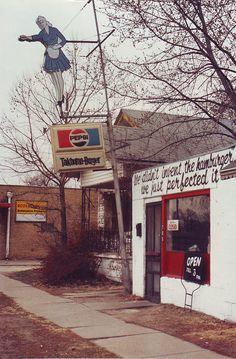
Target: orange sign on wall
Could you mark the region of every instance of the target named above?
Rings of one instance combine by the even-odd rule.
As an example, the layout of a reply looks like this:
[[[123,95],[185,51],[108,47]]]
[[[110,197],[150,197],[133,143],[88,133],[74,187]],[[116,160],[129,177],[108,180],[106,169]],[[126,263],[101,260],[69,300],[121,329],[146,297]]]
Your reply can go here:
[[[47,201],[16,201],[16,221],[29,222],[46,222],[47,208]]]

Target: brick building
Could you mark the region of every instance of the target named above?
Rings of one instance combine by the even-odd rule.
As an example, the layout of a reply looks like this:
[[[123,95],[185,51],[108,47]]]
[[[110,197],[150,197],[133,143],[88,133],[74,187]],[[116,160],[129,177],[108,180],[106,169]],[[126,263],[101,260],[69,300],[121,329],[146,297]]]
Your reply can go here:
[[[26,259],[32,259],[43,258],[47,253],[49,246],[53,244],[58,238],[60,227],[59,202],[59,193],[58,188],[52,187],[39,187],[0,185],[0,259],[6,258],[7,247],[9,243],[9,258]],[[98,194],[96,190],[91,190],[85,195],[84,190],[67,188],[65,191],[67,214],[67,225],[70,241],[76,241],[80,230],[88,221],[91,227],[97,227],[97,198]],[[26,217],[20,207],[30,207],[29,217]],[[7,195],[12,194],[11,205],[9,202]],[[38,206],[45,206],[38,209],[34,209]]]

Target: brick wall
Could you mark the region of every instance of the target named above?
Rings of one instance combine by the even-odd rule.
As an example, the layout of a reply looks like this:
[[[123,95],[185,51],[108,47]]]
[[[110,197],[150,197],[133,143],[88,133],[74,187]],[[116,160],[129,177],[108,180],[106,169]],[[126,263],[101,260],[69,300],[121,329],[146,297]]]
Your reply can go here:
[[[49,245],[53,244],[58,237],[58,230],[60,230],[59,199],[59,192],[57,188],[49,187],[10,186],[6,185],[0,185],[0,202],[7,202],[6,192],[11,191],[13,194],[11,212],[10,248],[10,258],[25,258],[30,259],[43,258],[47,253]],[[78,234],[81,227],[82,199],[82,190],[76,189],[66,189],[67,222],[67,226],[70,240],[74,242],[78,239]],[[42,223],[30,222],[20,222],[16,221],[15,202],[19,200],[26,201],[48,201],[47,221]],[[7,215],[7,208],[0,208],[0,259],[5,258]],[[92,227],[97,227],[97,202],[98,192],[95,190],[91,190],[90,222]]]

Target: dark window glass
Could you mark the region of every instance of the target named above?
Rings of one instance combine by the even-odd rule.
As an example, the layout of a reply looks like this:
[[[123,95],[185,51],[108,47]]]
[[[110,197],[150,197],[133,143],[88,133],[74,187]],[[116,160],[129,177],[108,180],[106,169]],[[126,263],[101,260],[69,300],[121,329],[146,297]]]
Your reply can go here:
[[[199,251],[205,253],[209,253],[210,217],[210,201],[209,196],[205,195],[200,195],[202,196],[187,197],[172,199],[167,201],[167,251]],[[171,224],[172,220],[176,220]]]

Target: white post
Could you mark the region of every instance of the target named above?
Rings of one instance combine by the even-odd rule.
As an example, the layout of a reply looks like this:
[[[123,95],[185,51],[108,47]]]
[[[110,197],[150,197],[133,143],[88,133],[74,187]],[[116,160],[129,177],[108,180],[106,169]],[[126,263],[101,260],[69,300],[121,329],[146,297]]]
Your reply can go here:
[[[131,278],[129,264],[126,251],[125,244],[124,228],[123,219],[123,214],[122,210],[120,190],[117,165],[115,150],[115,142],[111,115],[109,105],[107,86],[105,74],[105,66],[103,58],[103,54],[101,44],[98,22],[95,5],[95,0],[92,0],[93,7],[98,41],[100,54],[101,66],[103,77],[104,89],[106,101],[107,111],[107,124],[108,134],[110,146],[110,150],[112,166],[113,174],[116,205],[118,224],[119,235],[120,241],[120,251],[122,266],[122,276],[124,287],[127,292],[131,293]]]
[[[7,259],[9,258],[10,246],[10,231],[11,215],[11,206],[9,206],[8,209],[7,219],[7,223],[6,240],[6,253],[5,258]],[[13,192],[7,192],[8,203],[11,204],[11,201],[13,196]]]

